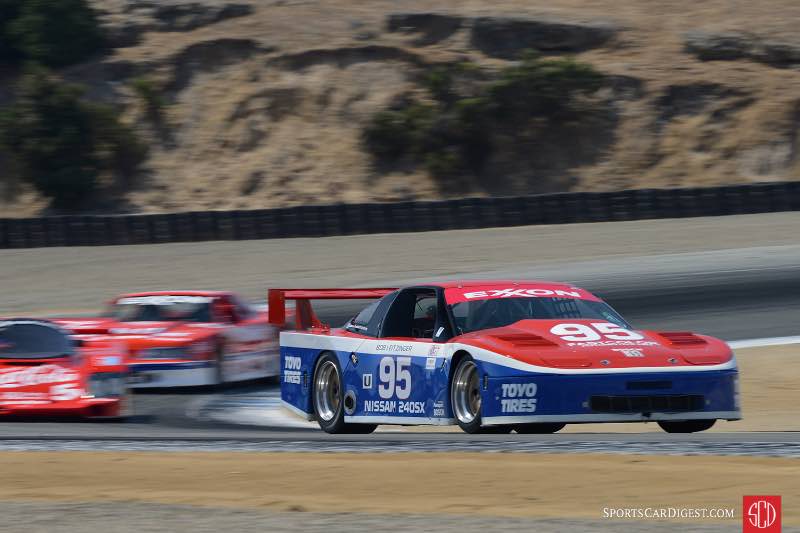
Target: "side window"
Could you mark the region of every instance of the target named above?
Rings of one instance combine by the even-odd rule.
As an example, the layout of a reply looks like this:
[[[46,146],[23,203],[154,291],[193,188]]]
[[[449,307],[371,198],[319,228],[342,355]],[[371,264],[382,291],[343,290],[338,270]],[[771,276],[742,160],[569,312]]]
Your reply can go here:
[[[357,333],[366,334],[370,322],[380,302],[377,301],[370,304],[354,317],[347,325],[345,329]]]
[[[424,293],[417,296],[414,310],[411,336],[415,338],[428,338],[432,339],[434,335],[434,330],[437,320],[437,298],[435,293],[431,294]]]
[[[387,311],[398,295],[398,291],[395,291],[372,303],[366,307],[357,315],[346,324],[345,329],[352,332],[373,337],[377,337],[378,333]]]
[[[381,337],[433,338],[437,321],[438,303],[436,292],[432,289],[407,289],[400,292],[388,310],[380,333]]]
[[[237,296],[233,296],[231,299],[235,306],[236,313],[238,320],[244,320],[252,318],[256,313],[249,304]]]

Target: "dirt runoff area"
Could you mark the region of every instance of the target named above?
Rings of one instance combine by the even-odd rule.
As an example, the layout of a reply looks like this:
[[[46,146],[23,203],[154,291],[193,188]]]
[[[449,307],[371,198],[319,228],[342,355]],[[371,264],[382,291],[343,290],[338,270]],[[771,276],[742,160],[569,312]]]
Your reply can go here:
[[[743,494],[782,494],[784,525],[800,525],[800,463],[799,459],[697,456],[653,456],[444,453],[363,454],[359,453],[318,454],[308,453],[5,452],[0,455],[3,482],[0,489],[0,505],[49,503],[55,506],[71,503],[160,505],[286,513],[353,513],[359,515],[389,515],[502,517],[516,519],[603,520],[604,508],[649,508],[734,509],[734,519],[692,519],[693,524],[739,524]],[[617,521],[617,529],[628,527]]]

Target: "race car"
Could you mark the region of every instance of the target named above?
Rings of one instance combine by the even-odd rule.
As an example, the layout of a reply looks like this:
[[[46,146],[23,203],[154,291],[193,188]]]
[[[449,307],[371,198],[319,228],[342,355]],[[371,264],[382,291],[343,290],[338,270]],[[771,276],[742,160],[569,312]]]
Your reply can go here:
[[[586,290],[567,284],[531,281],[484,280],[426,284],[400,289],[375,289],[271,290],[269,316],[280,324],[285,300],[297,300],[298,330],[280,333],[281,373],[281,398],[286,409],[317,423],[327,433],[370,433],[379,424],[428,425],[457,425],[467,433],[491,432],[554,433],[568,424],[606,422],[656,422],[667,432],[688,433],[710,429],[717,419],[740,420],[737,364],[730,348],[719,339],[688,332],[636,331],[612,307]],[[320,323],[310,307],[309,300],[342,298],[379,298],[340,328],[332,329]]]
[[[113,341],[80,341],[73,338],[64,330],[52,322],[25,318],[0,319],[0,416],[76,416],[92,418],[123,418],[131,412],[132,406],[126,383],[127,371],[125,347]]]
[[[169,291],[125,294],[112,300],[103,316],[97,318],[61,319],[56,321],[79,338],[112,338],[125,343],[129,350],[131,371],[130,384],[135,388],[214,385],[279,375],[278,327],[269,324],[264,310],[255,308],[234,294],[220,291]]]

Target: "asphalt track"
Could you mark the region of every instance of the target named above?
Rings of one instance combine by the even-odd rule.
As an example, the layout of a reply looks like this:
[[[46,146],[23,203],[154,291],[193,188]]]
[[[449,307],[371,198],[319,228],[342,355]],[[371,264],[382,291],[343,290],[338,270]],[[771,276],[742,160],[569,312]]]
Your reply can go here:
[[[102,263],[110,256],[131,279],[129,290],[172,286],[176,279],[209,279],[208,284],[193,283],[192,287],[223,288],[224,273],[241,272],[241,276],[228,277],[227,286],[254,298],[264,290],[254,279],[265,285],[338,286],[399,285],[434,278],[527,278],[567,280],[603,296],[638,328],[690,329],[732,340],[800,334],[800,213],[673,221],[579,225],[562,228],[512,228],[499,243],[500,234],[491,230],[439,233],[449,238],[438,242],[429,234],[406,235],[407,246],[416,252],[387,257],[393,247],[385,241],[402,242],[397,235],[305,240],[272,241],[249,244],[250,248],[269,251],[276,259],[272,264],[252,256],[250,265],[211,255],[205,264],[197,260],[215,251],[208,244],[98,248],[0,252],[0,278],[8,307],[13,311],[40,309],[49,301],[50,309],[79,309],[121,290],[120,274]],[[228,449],[361,449],[393,451],[429,449],[507,451],[613,451],[624,444],[626,451],[642,453],[717,453],[800,456],[800,432],[673,435],[655,433],[482,436],[434,433],[379,433],[364,437],[330,436],[318,431],[246,427],[199,420],[188,415],[194,405],[210,400],[212,392],[136,394],[136,415],[127,423],[43,422],[7,422],[0,424],[0,449],[47,447],[115,446],[130,449],[217,447]],[[322,317],[336,324],[356,312],[356,304],[320,305]],[[613,253],[592,252],[587,233],[592,239],[621,239]],[[365,252],[359,246],[385,254],[369,267],[357,264]],[[453,240],[470,245],[468,253],[447,244]],[[216,254],[230,253],[229,243],[220,243]],[[554,250],[564,240],[580,246]],[[513,255],[521,243],[528,243],[523,252]],[[442,252],[432,256],[429,245]],[[448,252],[455,264],[446,266]],[[316,263],[297,263],[306,257]]]

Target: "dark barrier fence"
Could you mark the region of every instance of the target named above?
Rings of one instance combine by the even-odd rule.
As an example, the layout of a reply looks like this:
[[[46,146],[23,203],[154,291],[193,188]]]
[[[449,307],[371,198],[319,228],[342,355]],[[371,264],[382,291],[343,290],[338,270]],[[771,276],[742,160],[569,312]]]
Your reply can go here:
[[[223,240],[239,240],[407,232],[531,225],[711,216],[800,210],[800,182],[773,183],[697,188],[628,190],[615,192],[577,192],[517,197],[473,198],[439,201],[412,201],[393,203],[347,204],[309,206],[275,209],[171,213],[165,214],[92,216],[65,216],[19,219],[0,219],[0,248],[118,245]]]

